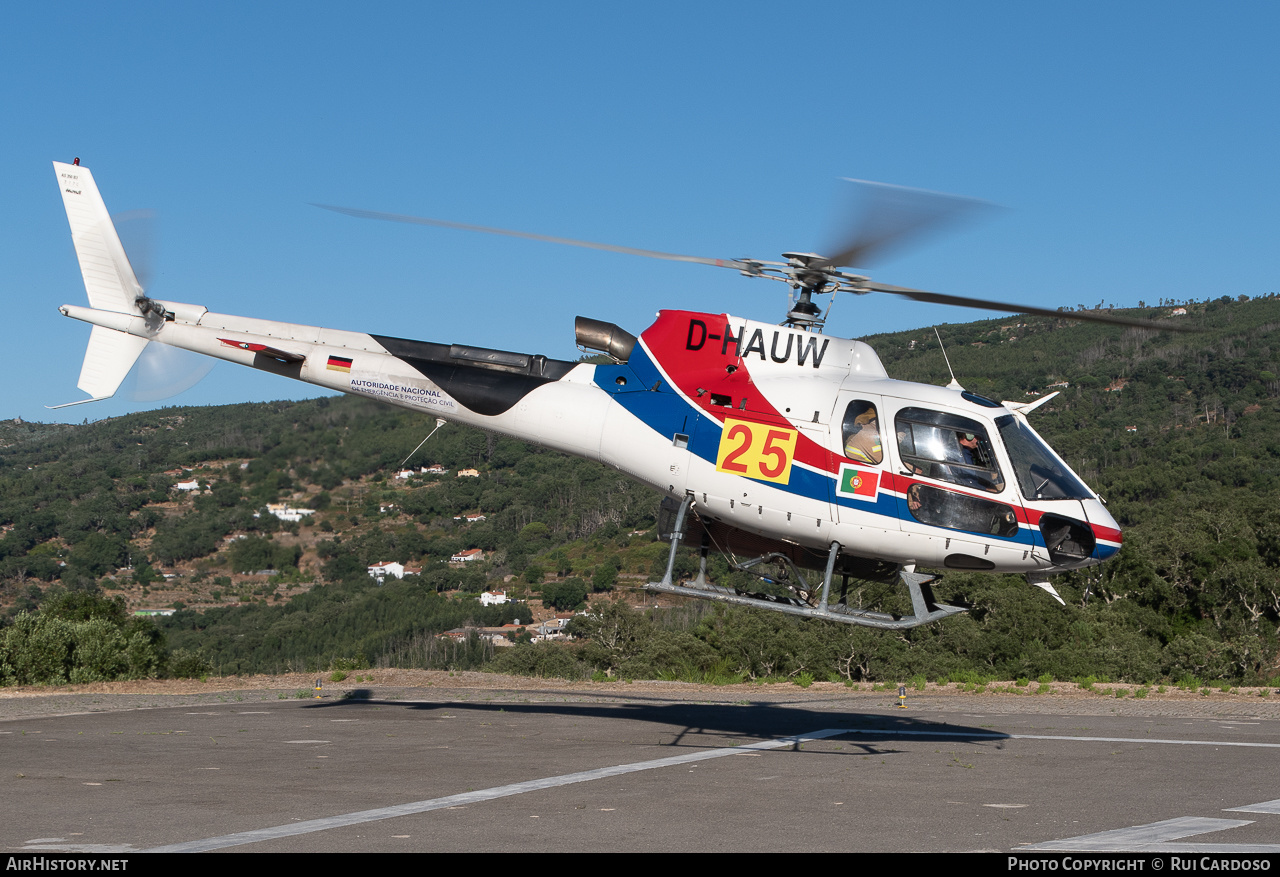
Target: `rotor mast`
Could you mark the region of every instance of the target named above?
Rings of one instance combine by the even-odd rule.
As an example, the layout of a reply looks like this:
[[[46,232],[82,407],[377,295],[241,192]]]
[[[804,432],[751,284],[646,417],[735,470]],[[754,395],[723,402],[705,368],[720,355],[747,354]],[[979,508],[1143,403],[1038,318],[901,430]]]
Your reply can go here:
[[[813,295],[836,291],[838,285],[831,282],[828,271],[814,266],[818,264],[825,266],[827,260],[814,253],[789,253],[782,254],[791,270],[785,273],[782,278],[796,291],[795,299],[784,321],[785,326],[820,333],[825,322],[825,315],[816,303],[812,301]]]

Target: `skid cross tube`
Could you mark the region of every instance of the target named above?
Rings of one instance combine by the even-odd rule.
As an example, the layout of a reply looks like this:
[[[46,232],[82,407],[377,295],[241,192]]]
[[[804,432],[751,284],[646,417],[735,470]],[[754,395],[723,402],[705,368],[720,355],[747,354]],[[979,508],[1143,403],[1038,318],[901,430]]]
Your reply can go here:
[[[673,577],[676,552],[682,539],[685,517],[692,504],[692,496],[686,496],[677,514],[666,572],[662,581],[646,585],[647,590],[807,617],[882,629],[907,629],[936,621],[966,611],[964,608],[938,603],[930,585],[937,577],[903,570],[899,575],[901,582],[907,587],[914,615],[898,615],[829,603],[831,583],[841,548],[840,542],[831,542],[820,595],[816,605],[809,605],[813,591],[798,567],[787,556],[774,552],[732,565],[732,568],[765,578],[755,567],[775,560],[789,567],[795,583],[787,586],[796,596],[791,598],[746,593],[705,583],[705,559],[706,545],[702,547],[698,579],[687,585],[676,584]]]

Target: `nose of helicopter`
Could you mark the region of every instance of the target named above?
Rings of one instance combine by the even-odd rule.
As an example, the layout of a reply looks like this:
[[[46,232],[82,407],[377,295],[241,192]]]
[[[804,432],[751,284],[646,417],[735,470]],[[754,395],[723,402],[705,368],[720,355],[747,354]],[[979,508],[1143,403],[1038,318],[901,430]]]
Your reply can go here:
[[[1098,498],[1082,501],[1083,510],[1095,538],[1094,558],[1100,561],[1105,560],[1115,555],[1119,550],[1123,541],[1123,535],[1118,524],[1103,504]]]

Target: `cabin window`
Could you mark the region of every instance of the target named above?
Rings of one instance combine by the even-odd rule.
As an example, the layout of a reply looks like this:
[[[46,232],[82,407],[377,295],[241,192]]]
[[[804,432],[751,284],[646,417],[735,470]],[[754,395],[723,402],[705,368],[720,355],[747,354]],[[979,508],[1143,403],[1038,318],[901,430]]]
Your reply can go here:
[[[1094,494],[1051,449],[1030,426],[1011,415],[996,418],[996,424],[1010,458],[1016,479],[1024,497],[1029,500],[1092,499]]]
[[[896,419],[896,431],[899,453],[908,473],[948,482],[964,487],[995,493],[1004,490],[1004,481],[986,430],[979,422],[962,416],[919,408],[907,408],[900,411]]]
[[[1007,538],[1017,535],[1019,528],[1015,512],[1010,506],[978,497],[947,490],[918,482],[907,490],[907,505],[912,515],[921,523],[936,526]]]
[[[877,410],[871,402],[860,400],[854,400],[848,404],[843,419],[843,453],[846,458],[862,463],[876,465],[882,462],[883,456]]]

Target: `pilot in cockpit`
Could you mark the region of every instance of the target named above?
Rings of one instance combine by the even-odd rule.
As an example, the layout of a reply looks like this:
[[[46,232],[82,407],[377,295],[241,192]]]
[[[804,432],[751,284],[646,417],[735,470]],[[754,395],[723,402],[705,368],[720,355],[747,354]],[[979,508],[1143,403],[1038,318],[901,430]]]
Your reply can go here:
[[[878,426],[877,413],[874,405],[864,401],[853,401],[847,408],[843,422],[844,442],[844,456],[854,461],[877,466],[883,460],[883,454]]]

